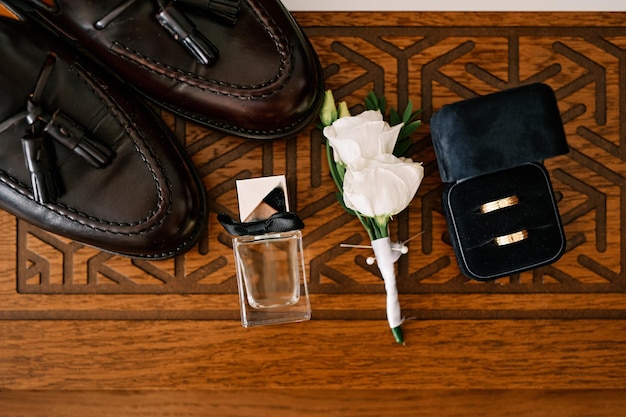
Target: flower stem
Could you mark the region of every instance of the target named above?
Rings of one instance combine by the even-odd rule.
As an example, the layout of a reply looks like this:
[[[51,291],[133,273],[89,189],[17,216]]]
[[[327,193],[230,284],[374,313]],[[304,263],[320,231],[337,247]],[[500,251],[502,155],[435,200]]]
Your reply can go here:
[[[332,148],[330,145],[328,140],[326,140],[326,154],[330,172],[332,178],[338,190],[343,193],[343,176],[338,172],[338,168],[335,162]]]
[[[403,336],[403,333],[401,325],[391,329],[391,330],[396,342],[400,344],[405,344]]]
[[[372,225],[376,235],[376,238],[384,238],[389,237],[389,234],[388,225],[387,221],[383,222],[379,221],[379,219],[375,218],[371,218]]]
[[[372,225],[371,218],[363,216],[359,213],[355,211],[355,214],[368,233],[368,236],[370,240],[375,240],[377,237],[375,231],[376,227]]]

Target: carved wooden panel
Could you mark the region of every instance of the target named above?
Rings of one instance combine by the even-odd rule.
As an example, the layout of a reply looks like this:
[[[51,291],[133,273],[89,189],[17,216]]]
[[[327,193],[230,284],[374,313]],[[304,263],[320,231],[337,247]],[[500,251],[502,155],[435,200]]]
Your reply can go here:
[[[319,55],[328,85],[338,100],[346,100],[354,111],[360,111],[364,96],[371,90],[386,96],[393,107],[404,107],[409,99],[423,111],[423,126],[417,131],[407,155],[424,163],[426,176],[411,206],[392,221],[392,237],[402,241],[424,232],[408,244],[410,251],[398,262],[398,286],[405,316],[427,318],[513,318],[626,317],[624,298],[626,249],[624,238],[626,167],[626,87],[626,31],[622,14],[588,15],[580,20],[569,14],[539,14],[301,13],[296,15]],[[226,135],[165,114],[163,117],[186,147],[205,183],[211,211],[209,229],[196,249],[167,261],[140,261],[107,254],[41,230],[1,212],[0,309],[1,319],[239,319],[239,308],[230,238],[216,221],[217,212],[237,216],[235,179],[266,175],[286,174],[293,209],[305,220],[304,243],[313,313],[315,319],[384,319],[384,289],[375,266],[366,265],[367,250],[339,247],[340,243],[366,243],[367,237],[359,223],[339,207],[328,172],[321,135],[315,125],[284,141],[254,141]],[[567,253],[555,264],[487,283],[474,282],[461,275],[448,239],[440,201],[442,186],[428,130],[429,116],[447,103],[533,82],[544,82],[555,90],[571,150],[568,155],[547,160],[567,238]],[[602,303],[587,295],[603,294]]]

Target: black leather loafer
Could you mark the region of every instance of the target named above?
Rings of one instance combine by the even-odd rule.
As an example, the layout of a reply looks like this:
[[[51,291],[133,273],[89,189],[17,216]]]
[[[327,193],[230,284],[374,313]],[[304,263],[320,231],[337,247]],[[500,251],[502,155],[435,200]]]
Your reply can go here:
[[[43,229],[105,251],[132,257],[157,259],[175,256],[190,248],[206,228],[206,202],[203,185],[176,139],[146,103],[90,61],[84,61],[74,51],[28,22],[6,18],[13,13],[0,3],[0,86],[2,97],[0,101],[0,208],[5,210]]]
[[[210,127],[243,137],[267,139],[291,135],[310,124],[316,116],[323,94],[323,77],[315,52],[295,21],[279,0],[178,0],[174,1],[152,0],[7,0],[13,5],[50,30],[66,38],[128,82],[142,94],[168,110]],[[218,13],[222,9],[231,9],[230,13]],[[199,4],[208,5],[206,9]]]

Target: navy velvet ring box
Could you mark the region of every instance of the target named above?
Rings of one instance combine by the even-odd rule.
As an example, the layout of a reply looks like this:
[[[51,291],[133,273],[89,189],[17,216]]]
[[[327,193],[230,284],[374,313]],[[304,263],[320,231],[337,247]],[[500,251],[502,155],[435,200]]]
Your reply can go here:
[[[520,87],[458,102],[444,106],[431,119],[431,134],[442,180],[445,184],[442,202],[452,244],[460,269],[466,276],[478,280],[490,280],[524,271],[555,262],[565,251],[565,238],[549,175],[543,164],[544,159],[567,153],[568,147],[555,95],[551,88],[544,84],[531,84]]]

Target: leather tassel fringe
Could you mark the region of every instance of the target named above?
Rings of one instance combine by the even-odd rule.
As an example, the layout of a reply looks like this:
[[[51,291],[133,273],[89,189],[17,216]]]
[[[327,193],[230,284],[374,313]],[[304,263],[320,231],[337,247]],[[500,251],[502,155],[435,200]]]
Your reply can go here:
[[[50,119],[44,129],[45,132],[58,142],[78,155],[89,164],[95,168],[104,168],[113,157],[113,152],[106,146],[86,136],[85,131],[67,116],[57,110]]]
[[[23,137],[21,141],[22,145],[25,162],[30,175],[31,185],[33,189],[33,197],[39,203],[44,204],[55,201],[61,193],[49,148],[48,140],[43,136],[35,134]]]
[[[175,7],[171,3],[161,9],[156,16],[158,21],[173,37],[176,40],[185,46],[189,52],[193,54],[199,64],[205,65],[209,65],[213,63],[217,60],[219,53],[217,48],[201,33],[197,31],[194,23]]]
[[[187,6],[190,6],[207,12],[224,22],[231,25],[236,25],[241,4],[239,0],[176,0],[177,2]]]

